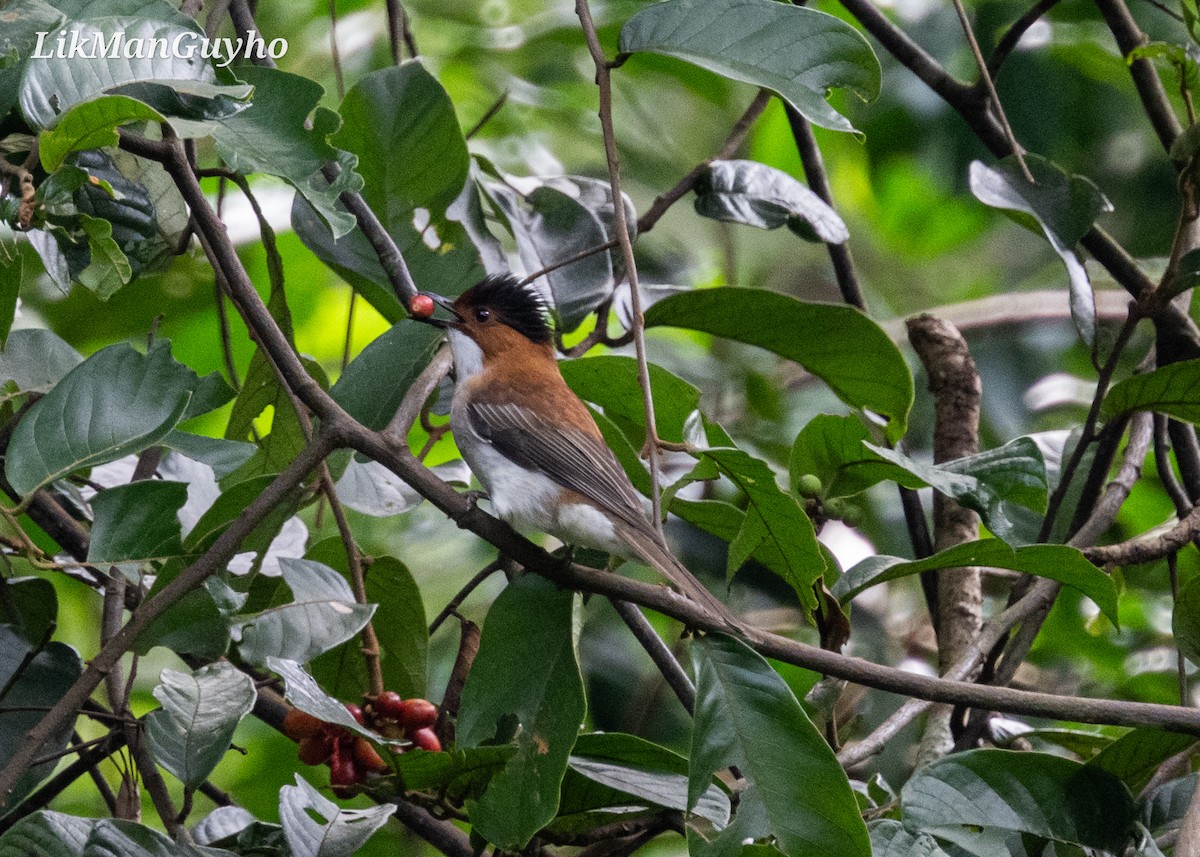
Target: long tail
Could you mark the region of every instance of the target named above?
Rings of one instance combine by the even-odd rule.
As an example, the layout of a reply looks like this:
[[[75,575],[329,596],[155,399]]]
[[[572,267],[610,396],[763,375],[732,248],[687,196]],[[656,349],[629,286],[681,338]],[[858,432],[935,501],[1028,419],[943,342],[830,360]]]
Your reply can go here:
[[[673,556],[657,534],[647,526],[646,530],[629,528],[623,528],[620,535],[637,557],[667,578],[676,590],[731,626],[736,627],[742,625],[733,615],[727,606],[714,595],[681,563]]]

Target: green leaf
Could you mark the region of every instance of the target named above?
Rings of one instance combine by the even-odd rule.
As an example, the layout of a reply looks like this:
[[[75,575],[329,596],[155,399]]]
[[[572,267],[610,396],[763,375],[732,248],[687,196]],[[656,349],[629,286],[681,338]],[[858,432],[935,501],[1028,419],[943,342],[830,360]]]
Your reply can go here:
[[[285,786],[280,790],[279,815],[292,857],[352,857],[391,816],[397,807],[388,804],[357,810],[344,810],[323,796],[300,776],[295,775],[296,786]]]
[[[942,494],[979,513],[984,523],[995,536],[1007,539],[1011,536],[1012,526],[1005,503],[1014,502],[1038,512],[1045,512],[1047,500],[1047,481],[1045,464],[1037,444],[1029,437],[1022,437],[995,449],[936,465],[926,465],[894,450],[868,443],[863,445],[880,459],[890,462],[917,479],[919,484],[914,485],[908,480],[895,479],[910,487],[930,486]]]
[[[1138,794],[1144,789],[1163,762],[1193,746],[1199,740],[1194,736],[1168,732],[1151,728],[1138,728],[1129,731],[1103,749],[1098,754],[1088,761],[1086,765],[1106,771],[1124,782],[1132,794]]]
[[[759,0],[671,0],[646,7],[627,22],[621,30],[620,52],[648,51],[682,59],[728,78],[773,90],[816,126],[851,132],[854,127],[825,101],[829,89],[846,87],[868,101],[879,94],[881,75],[878,60],[864,37],[843,21],[812,9]]]
[[[133,647],[143,656],[156,646],[164,647],[179,655],[189,654],[205,660],[213,660],[226,654],[230,643],[230,621],[219,606],[217,599],[227,594],[225,585],[219,579],[210,578],[201,589],[189,592],[172,605],[139,634]],[[159,591],[169,578],[176,576],[178,565],[173,573],[164,573],[157,577],[152,593]]]
[[[1043,753],[982,749],[955,754],[918,770],[902,790],[901,803],[905,825],[911,830],[923,830],[937,835],[967,826],[1019,831],[1062,842],[1119,852],[1132,832],[1133,802],[1125,786],[1109,773],[1064,758]]]
[[[381,430],[390,422],[412,383],[424,368],[428,366],[443,338],[441,332],[427,325],[397,324],[369,343],[349,365],[330,390],[331,397],[352,416],[371,429]]]
[[[864,445],[872,438],[859,417],[822,414],[815,417],[799,432],[793,445],[789,465],[791,485],[793,492],[802,476],[814,475],[821,481],[823,498],[841,498],[861,493],[873,485],[886,480],[896,481],[908,488],[922,487],[926,482],[906,470],[886,460]]]
[[[365,585],[367,601],[377,606],[372,618],[379,645],[385,687],[398,693],[404,698],[425,698],[427,691],[428,628],[420,590],[408,568],[399,560],[389,555],[373,558],[366,574]],[[341,646],[314,659],[310,666],[315,679],[334,696],[351,699],[369,685],[364,658],[357,646]],[[312,547],[305,558],[322,562],[349,578],[348,562],[340,538],[332,537]]]
[[[266,666],[284,679],[286,690],[285,697],[294,706],[324,722],[335,724],[375,741],[379,741],[381,737],[359,725],[343,704],[326,693],[300,664],[291,660],[268,656]]]
[[[0,354],[0,382],[13,386],[20,392],[47,392],[74,368],[83,362],[83,357],[55,333],[42,329],[20,329],[11,332]]]
[[[490,745],[468,749],[457,747],[449,751],[435,752],[404,753],[394,758],[396,769],[407,789],[442,795],[458,805],[467,797],[476,798],[490,780],[516,752],[516,747],[509,745]]]
[[[46,710],[57,703],[82,673],[83,665],[77,651],[62,643],[52,641],[39,651],[8,625],[0,625],[0,688],[6,689],[0,708],[0,768],[5,767],[21,746],[26,735],[41,719]],[[57,766],[58,758],[33,767],[22,776],[8,797],[9,805],[14,806]],[[54,756],[66,746],[71,735],[75,718],[71,716],[38,750],[37,757]]]
[[[284,580],[293,593],[294,602],[270,608],[237,623],[242,635],[238,650],[247,661],[254,664],[264,665],[270,657],[292,660],[302,663],[341,644],[358,633],[372,616],[375,606],[357,604],[349,585],[336,571],[320,563],[304,559],[280,558],[280,564]]]
[[[601,407],[608,418],[633,426],[641,436],[635,439],[637,446],[643,441],[646,424],[642,390],[638,380],[638,367],[635,358],[615,355],[602,355],[560,362],[559,366],[568,385],[580,397]],[[656,425],[660,438],[676,442],[684,440],[685,423],[698,408],[700,393],[696,387],[654,364],[649,364],[649,370]]]
[[[415,59],[403,64],[364,75],[347,94],[340,108],[343,124],[330,143],[357,156],[359,172],[364,179],[363,196],[399,247],[414,280],[422,288],[453,297],[485,276],[478,252],[466,229],[448,214],[467,181],[469,164],[465,142],[450,98],[439,82]],[[387,320],[394,322],[406,316],[370,244],[358,230],[336,240],[312,216],[311,209],[298,199],[292,210],[293,227],[304,242],[318,257],[350,282]]]
[[[1183,585],[1175,602],[1172,623],[1172,630],[1176,644],[1184,655],[1195,664],[1200,663],[1200,576],[1191,579]]]
[[[197,382],[195,374],[172,359],[168,342],[159,339],[144,357],[127,344],[116,344],[100,350],[66,375],[50,392],[27,412],[15,429],[7,452],[6,471],[8,480],[19,493],[25,496],[43,485],[81,469],[114,460],[157,444],[178,422],[184,414]]]
[[[338,196],[344,191],[357,192],[363,188],[363,180],[355,171],[356,157],[330,145],[328,140],[341,124],[338,114],[317,105],[325,91],[320,85],[304,77],[275,69],[246,64],[238,68],[238,76],[254,86],[253,100],[249,108],[220,121],[213,130],[217,151],[231,170],[244,173],[261,172],[284,178],[323,216],[335,238],[343,236],[356,227],[356,219],[338,204]],[[336,162],[341,170],[332,185],[323,177],[322,168],[329,162]]]
[[[723,287],[681,293],[658,302],[646,312],[646,327],[671,326],[696,330],[760,347],[800,364],[810,373],[824,380],[847,405],[870,410],[888,419],[884,434],[893,442],[903,437],[914,394],[912,377],[898,349],[880,327],[855,308],[850,306],[802,302],[782,294],[756,289]]]
[[[14,249],[10,249],[0,242],[0,350],[5,347],[14,321],[23,275],[23,257]]]
[[[146,738],[156,761],[190,789],[198,788],[221,760],[227,750],[237,725],[253,708],[257,695],[253,680],[227,662],[218,662],[200,668],[189,674],[163,668],[154,695],[163,707],[146,716]]]
[[[209,466],[218,480],[223,479],[244,464],[254,453],[256,448],[253,443],[213,438],[173,429],[162,441],[162,445],[192,460]]]
[[[575,647],[579,621],[575,595],[535,576],[524,576],[511,583],[491,606],[481,637],[480,648],[466,682],[457,725],[457,740],[460,747],[471,748],[497,740],[504,744],[517,726],[517,752],[493,779],[479,800],[467,805],[474,831],[501,849],[520,849],[557,813],[560,785],[586,709],[583,685]]]
[[[718,830],[729,823],[731,811],[729,798],[721,788],[713,784],[708,786],[692,808],[688,800],[688,760],[665,748],[632,735],[617,733],[592,733],[579,736],[569,762],[574,771],[593,781],[656,805],[683,812],[692,811],[712,822]]]
[[[908,831],[902,823],[893,819],[878,819],[868,824],[873,857],[946,857],[946,853],[932,836],[926,833],[915,833]]]
[[[1179,823],[1185,816],[1190,802],[1200,780],[1200,774],[1192,773],[1167,782],[1157,787],[1143,799],[1139,814],[1141,822],[1156,836],[1170,829],[1177,828]]]
[[[1038,544],[1012,548],[1002,540],[994,538],[960,544],[922,560],[912,561],[884,555],[869,557],[846,571],[830,589],[842,603],[846,603],[860,592],[876,584],[925,571],[968,566],[1003,568],[1052,579],[1078,590],[1095,602],[1103,614],[1119,628],[1116,588],[1111,578],[1087,560],[1078,549],[1064,545]]]
[[[96,98],[77,105],[67,112],[53,129],[39,136],[39,153],[43,168],[51,173],[60,166],[68,154],[74,151],[118,145],[117,128],[130,122],[151,121],[164,121],[164,117],[151,107],[135,99],[120,95],[111,95]]]
[[[696,185],[695,207],[698,214],[721,221],[739,223],[766,229],[774,229],[786,225],[805,239],[840,244],[849,239],[848,230],[839,215],[814,192],[785,172],[758,162],[744,160],[712,161]]]
[[[828,744],[805,714],[789,687],[762,657],[736,639],[719,634],[698,638],[692,650],[697,666],[697,700],[692,739],[689,797],[692,804],[709,786],[714,772],[736,764],[748,783],[737,809],[741,825],[736,823],[723,832],[719,841],[741,842],[746,838],[760,839],[770,834],[789,857],[870,855],[870,842],[850,785]]]
[[[1200,359],[1190,359],[1169,364],[1144,374],[1135,375],[1116,384],[1108,391],[1102,406],[1102,414],[1109,418],[1136,411],[1151,411],[1164,414],[1191,423],[1200,422]]]
[[[144,480],[103,490],[91,502],[94,518],[87,558],[89,562],[100,564],[162,559],[182,555],[181,528],[177,513],[187,500],[187,487],[184,483],[153,480]]]
[[[106,220],[81,214],[79,218],[90,252],[90,263],[76,277],[78,282],[96,294],[100,300],[106,300],[131,281],[133,270],[128,258],[113,237],[113,224]]]
[[[1068,173],[1042,157],[1027,152],[1023,157],[1037,184],[1030,184],[1021,172],[1018,162],[1011,155],[992,168],[978,161],[972,162],[969,169],[969,182],[972,193],[984,204],[1025,216],[1014,218],[1027,226],[1031,216],[1067,267],[1072,318],[1083,341],[1090,347],[1094,345],[1096,330],[1095,296],[1084,266],[1074,248],[1091,227],[1099,215],[1113,210],[1112,205],[1094,183],[1085,177]]]
[[[779,487],[774,474],[766,463],[739,449],[712,449],[695,453],[701,461],[710,461],[747,496],[747,511],[740,530],[730,546],[727,575],[731,577],[766,542],[774,546],[784,563],[784,579],[792,586],[806,610],[814,610],[818,604],[812,586],[825,572],[825,562],[817,542],[812,523],[796,499]]]
[[[38,129],[50,129],[73,107],[126,84],[153,82],[186,89],[188,82],[214,84],[216,79],[210,64],[197,57],[187,58],[167,52],[165,57],[156,51],[123,51],[101,52],[101,56],[88,56],[88,49],[75,56],[32,56],[27,63],[20,90],[20,105],[25,118]],[[64,25],[69,41],[78,32],[79,42],[91,48],[97,38],[107,45],[117,33],[123,33],[123,42],[127,46],[135,39],[141,39],[143,46],[152,39],[164,39],[168,45],[177,38],[188,39],[198,35],[194,22],[188,28],[177,22],[135,17],[105,16],[70,22]]]
[[[8,625],[32,644],[39,644],[56,623],[58,615],[58,601],[56,591],[49,580],[39,577],[0,577],[0,624]]]
[[[34,854],[40,857],[79,857],[96,820],[47,810],[38,810],[16,822],[0,839],[0,857],[29,857]]]

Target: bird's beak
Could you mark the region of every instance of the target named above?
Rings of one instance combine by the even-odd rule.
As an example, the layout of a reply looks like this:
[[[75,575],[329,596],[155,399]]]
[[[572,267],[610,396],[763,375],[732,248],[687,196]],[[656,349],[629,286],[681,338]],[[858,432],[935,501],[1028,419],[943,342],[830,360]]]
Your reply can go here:
[[[435,305],[439,306],[448,312],[453,317],[450,319],[431,317],[418,319],[436,327],[444,329],[464,320],[453,308],[453,300],[449,298],[430,292],[423,292],[417,293],[431,299]]]

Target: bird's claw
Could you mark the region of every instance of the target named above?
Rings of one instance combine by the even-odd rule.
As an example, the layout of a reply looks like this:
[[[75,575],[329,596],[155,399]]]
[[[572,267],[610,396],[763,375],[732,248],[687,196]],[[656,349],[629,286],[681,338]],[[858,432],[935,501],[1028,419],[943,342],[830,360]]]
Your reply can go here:
[[[469,509],[476,509],[480,500],[490,500],[490,497],[486,491],[475,489],[469,489],[461,493],[461,496],[465,498],[469,504]]]

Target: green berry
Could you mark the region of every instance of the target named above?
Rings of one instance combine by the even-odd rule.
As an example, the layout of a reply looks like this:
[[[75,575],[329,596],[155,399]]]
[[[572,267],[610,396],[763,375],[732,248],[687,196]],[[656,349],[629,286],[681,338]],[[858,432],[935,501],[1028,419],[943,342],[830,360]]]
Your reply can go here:
[[[819,497],[824,489],[820,478],[813,474],[804,474],[797,479],[796,489],[798,494],[803,497],[809,499],[814,499]]]

